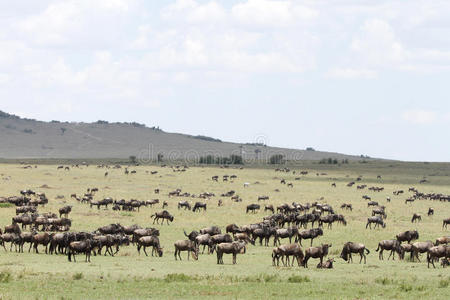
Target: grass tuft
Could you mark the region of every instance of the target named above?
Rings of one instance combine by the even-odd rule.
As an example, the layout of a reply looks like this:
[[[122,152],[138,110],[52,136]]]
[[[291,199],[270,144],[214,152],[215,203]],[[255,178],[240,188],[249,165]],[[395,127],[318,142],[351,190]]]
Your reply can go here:
[[[74,274],[73,273],[73,277],[72,275],[73,280],[79,280],[83,278],[83,273],[79,272]]]
[[[168,282],[188,282],[192,280],[193,279],[191,276],[181,273],[176,273],[172,274],[167,274],[164,278],[165,281]]]
[[[11,281],[12,277],[12,275],[10,271],[8,270],[4,270],[0,272],[0,283],[7,283]]]
[[[307,276],[293,275],[288,278],[288,282],[291,283],[300,283],[309,282],[311,281],[309,277]]]

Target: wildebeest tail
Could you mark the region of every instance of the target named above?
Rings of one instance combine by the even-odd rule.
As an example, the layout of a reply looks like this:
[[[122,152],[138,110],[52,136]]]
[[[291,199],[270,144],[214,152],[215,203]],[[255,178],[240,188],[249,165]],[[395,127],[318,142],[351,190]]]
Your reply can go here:
[[[367,254],[370,254],[370,252],[368,248],[365,248],[365,249],[367,252]],[[378,251],[378,247],[377,250],[375,251]]]

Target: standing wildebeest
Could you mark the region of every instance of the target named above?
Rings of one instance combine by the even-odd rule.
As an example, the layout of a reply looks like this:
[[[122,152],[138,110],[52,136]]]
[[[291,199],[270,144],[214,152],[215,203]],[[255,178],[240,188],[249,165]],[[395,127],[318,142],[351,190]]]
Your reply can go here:
[[[280,238],[289,238],[289,243],[291,243],[293,237],[297,237],[298,233],[298,228],[296,227],[291,227],[287,228],[277,229],[275,235],[274,242],[274,246],[278,244],[280,244],[281,246]]]
[[[240,227],[235,224],[230,224],[226,226],[226,233],[230,233],[235,234],[235,233],[240,231]]]
[[[323,235],[323,231],[322,228],[311,228],[313,229],[305,230],[304,230],[298,233],[298,240],[300,244],[301,245],[302,245],[301,241],[303,240],[301,239],[311,239],[311,243],[310,246],[312,246],[313,242],[314,239],[318,237]]]
[[[195,243],[198,245],[196,246],[203,245],[203,248],[202,253],[203,255],[206,246],[208,246],[208,253],[212,254],[214,250],[214,242],[209,234],[200,234],[202,235],[197,235],[195,239]]]
[[[427,241],[425,242],[416,242],[412,244],[411,260],[414,261],[414,256],[420,263],[419,254],[420,253],[424,253],[434,246],[432,242],[431,241]]]
[[[399,257],[402,261],[404,259],[405,255],[405,253],[410,253],[411,255],[412,251],[412,245],[408,243],[409,244],[400,244],[401,250],[400,255],[399,253]]]
[[[151,215],[151,218],[154,218],[153,224],[154,224],[156,220],[156,223],[159,224],[159,219],[162,219],[162,221],[161,225],[163,225],[165,219],[167,223],[169,226],[169,221],[172,222],[173,222],[174,218],[167,210],[164,210],[160,212],[157,212],[153,215]]]
[[[370,217],[367,219],[366,230],[368,226],[371,230],[372,229],[371,226],[372,223],[376,223],[375,224],[374,228],[378,228],[380,224],[381,225],[383,229],[384,227],[385,229],[386,225],[382,218],[379,216],[372,216],[374,217]]]
[[[174,243],[175,250],[174,254],[176,261],[177,259],[177,254],[180,260],[182,260],[180,255],[181,251],[187,251],[188,253],[188,257],[187,255],[188,260],[191,253],[192,251],[192,256],[194,260],[198,260],[198,247],[195,242],[194,242],[190,240],[179,240]]]
[[[137,243],[137,249],[140,256],[140,250],[143,246],[143,250],[146,256],[148,256],[147,252],[146,251],[146,247],[152,247],[152,255],[153,257],[155,252],[160,257],[164,256],[163,255],[163,249],[160,245],[159,237],[155,236],[146,236],[139,238],[139,239]]]
[[[255,241],[251,239],[249,235],[246,233],[237,233],[235,234],[234,235],[234,240],[237,241],[245,241],[247,243],[251,243],[249,244],[255,245]]]
[[[211,227],[204,228],[199,231],[200,234],[205,234],[207,233],[211,235],[212,236],[219,234],[221,234],[221,229],[219,227],[215,226],[209,226]]]
[[[413,223],[417,221],[421,221],[422,219],[420,214],[416,213],[414,213],[412,217],[411,222]]]
[[[330,215],[322,216],[319,219],[319,227],[323,227],[323,223],[327,223],[328,225],[328,229],[332,229],[332,224],[336,221],[337,221],[338,216],[335,214],[328,214]]]
[[[443,220],[443,224],[442,228],[444,228],[444,226],[446,230],[447,229],[447,225],[450,224],[450,218],[445,219]]]
[[[269,204],[271,205],[265,205],[264,208],[264,212],[269,211],[271,211],[273,215],[275,213],[273,205]]]
[[[178,203],[178,209],[184,208],[185,210],[188,209],[186,210],[191,210],[191,206],[189,202],[185,201],[181,201],[179,202]]]
[[[367,251],[367,255],[371,252],[364,246],[366,245],[359,243],[348,242],[344,244],[340,257],[342,258],[349,263],[353,261],[352,258],[352,253],[359,253],[360,255],[360,264],[361,264],[363,257],[364,259],[364,264],[366,264],[366,256],[364,252]]]
[[[341,205],[341,209],[349,210],[352,211],[352,204],[349,204],[345,203]]]
[[[194,242],[195,242],[196,238],[199,234],[200,233],[194,230],[195,231],[193,231],[188,235],[184,229],[183,231],[185,236],[189,238],[188,239]]]
[[[75,241],[70,243],[67,251],[68,253],[68,260],[71,261],[71,257],[73,256],[74,262],[76,262],[75,255],[75,254],[80,253],[85,253],[86,258],[85,259],[86,262],[90,262],[90,259],[92,247],[91,243],[93,242],[89,239],[85,239],[87,240],[79,241]]]
[[[60,219],[62,216],[63,214],[67,219],[70,212],[71,212],[72,206],[65,206],[59,209],[59,211]]]
[[[438,245],[440,246],[435,246],[428,249],[427,254],[427,260],[428,267],[429,269],[430,261],[435,269],[434,260],[444,257],[443,258],[447,259],[450,258],[450,246],[444,245]]]
[[[388,257],[388,261],[392,254],[393,260],[395,260],[395,252],[397,252],[399,256],[399,258],[402,251],[402,250],[400,246],[400,242],[397,240],[384,240],[380,242],[379,242],[378,246],[376,250],[377,252],[380,251],[379,254],[379,259],[383,261],[383,252],[384,250],[391,251]]]
[[[419,239],[419,234],[417,230],[409,230],[396,235],[396,239],[401,242],[406,241],[407,241],[409,245],[411,241]]]
[[[207,208],[207,204],[205,203],[200,202],[196,202],[194,206],[192,211],[194,212],[198,210],[200,213],[200,209],[203,209],[206,213]]]
[[[437,238],[435,244],[435,246],[437,246],[441,244],[446,244],[446,246],[449,242],[450,244],[450,236],[442,236],[444,237]]]
[[[295,259],[297,260],[298,266],[301,266],[303,263],[304,254],[301,248],[298,244],[290,244],[286,245],[282,245],[274,249],[272,255],[273,265],[275,265],[275,258],[277,261],[277,266],[279,265],[278,262],[280,256],[284,266],[293,266],[294,260]],[[292,256],[292,262],[290,262],[290,256]]]
[[[306,269],[307,267],[307,263],[310,257],[311,258],[319,258],[322,265],[323,261],[323,258],[327,256],[328,255],[328,251],[332,246],[332,244],[322,244],[321,246],[317,247],[311,247],[307,249],[306,248],[304,262],[303,264]]]
[[[48,251],[48,245],[50,241],[50,235],[47,233],[41,233],[39,234],[33,235],[32,239],[33,247],[34,248],[36,253],[40,253],[38,251],[38,245],[41,244],[44,246],[45,246],[45,252],[47,255]]]
[[[384,207],[384,206],[382,207],[378,207],[373,209],[372,212],[372,216],[376,216],[377,215],[382,216],[385,220],[387,217]]]
[[[251,204],[247,206],[246,209],[246,213],[248,213],[250,211],[254,213],[256,213],[256,211],[260,209],[260,205],[258,204]]]
[[[434,215],[434,208],[430,207],[429,207],[427,214],[429,216]]]
[[[223,264],[223,254],[232,254],[233,256],[233,264],[236,264],[236,260],[237,254],[241,253],[245,253],[245,251],[246,243],[241,241],[234,241],[236,242],[226,243],[221,243],[216,246],[217,258],[217,264]]]

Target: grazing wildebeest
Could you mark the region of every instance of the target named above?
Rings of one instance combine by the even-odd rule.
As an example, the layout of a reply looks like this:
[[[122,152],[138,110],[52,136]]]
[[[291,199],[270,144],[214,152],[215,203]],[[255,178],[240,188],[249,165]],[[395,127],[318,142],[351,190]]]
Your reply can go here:
[[[385,220],[387,217],[384,207],[379,207],[372,210],[372,216],[376,216],[377,215],[382,216]]]
[[[173,222],[174,218],[167,210],[164,210],[160,212],[157,212],[153,215],[151,215],[151,218],[154,218],[153,225],[156,221],[157,224],[159,224],[159,219],[162,219],[161,225],[163,225],[165,219],[167,223],[169,226],[169,221],[172,222]]]
[[[408,243],[409,244],[400,244],[401,250],[400,254],[399,256],[401,260],[403,260],[405,256],[405,253],[410,253],[411,255],[412,251],[412,245]]]
[[[368,207],[373,206],[379,206],[378,202],[374,201],[369,201],[368,203]]]
[[[450,258],[442,258],[441,261],[441,266],[444,268],[448,266],[450,266]]]
[[[65,206],[59,209],[59,211],[60,219],[62,216],[63,214],[67,219],[68,217],[68,216],[72,209],[72,206]]]
[[[312,246],[313,242],[314,239],[318,237],[323,235],[323,231],[322,228],[311,228],[313,229],[304,230],[298,233],[298,240],[300,244],[301,245],[302,245],[301,241],[303,240],[301,239],[311,239],[311,243],[310,246]]]
[[[342,258],[349,263],[352,261],[352,253],[359,253],[360,255],[360,265],[364,257],[364,264],[366,264],[366,257],[365,250],[369,255],[370,251],[365,247],[365,245],[361,243],[358,243],[348,242],[344,244],[340,257]]]
[[[0,235],[0,242],[3,246],[6,252],[7,251],[4,243],[10,242],[10,251],[11,253],[12,249],[13,244],[15,246],[15,250],[17,253],[17,247],[18,245],[20,250],[20,234],[14,233],[4,233]]]
[[[322,244],[321,246],[317,247],[311,247],[307,249],[306,248],[304,262],[303,264],[306,269],[307,267],[307,263],[310,258],[319,258],[322,265],[323,261],[323,258],[327,256],[328,255],[328,251],[332,246],[332,244]]]
[[[256,213],[256,211],[260,209],[260,205],[258,204],[251,204],[247,206],[246,209],[246,213],[250,212],[248,211],[255,213]]]
[[[186,210],[187,208],[187,210],[191,210],[191,206],[189,202],[185,201],[181,201],[179,202],[178,203],[178,209],[183,208]]]
[[[226,226],[226,233],[231,233],[235,234],[235,233],[240,231],[240,227],[235,224],[230,224]]]
[[[217,264],[223,264],[223,254],[232,254],[233,258],[233,264],[236,264],[236,260],[237,254],[241,253],[245,253],[245,251],[246,243],[242,241],[234,241],[236,242],[226,243],[221,243],[216,246],[217,258]]]
[[[421,221],[422,219],[420,214],[416,213],[414,213],[412,217],[411,222],[413,223],[417,221]]]
[[[334,258],[329,258],[326,262],[322,263],[319,263],[317,266],[317,268],[324,269],[333,269]]]
[[[324,216],[320,216],[319,221],[319,227],[323,227],[323,223],[327,223],[328,225],[328,229],[332,229],[332,224],[336,221],[337,221],[338,216],[335,214],[331,214]]]
[[[372,223],[376,223],[375,224],[374,228],[378,228],[380,224],[381,225],[383,229],[384,227],[385,229],[386,225],[382,218],[379,216],[372,216],[374,217],[370,217],[367,219],[366,230],[368,226],[371,230],[372,229],[371,226]]]
[[[427,214],[429,216],[434,215],[434,208],[430,207],[429,207]]]
[[[90,259],[92,247],[92,242],[89,238],[85,240],[81,241],[75,241],[70,243],[67,251],[68,255],[68,260],[71,261],[71,257],[73,256],[74,262],[76,262],[75,255],[75,254],[80,253],[85,253],[85,261],[90,263]]]
[[[269,200],[269,196],[263,195],[265,196],[258,196],[258,201],[262,201]]]
[[[214,181],[218,182],[218,180],[219,176],[215,175],[217,176],[212,176],[212,181]]]
[[[446,244],[450,243],[450,236],[444,236],[436,239],[435,246]]]
[[[271,205],[265,205],[264,208],[264,212],[269,211],[271,211],[273,215],[275,213],[273,205],[269,204]]]
[[[401,242],[406,241],[408,242],[408,245],[412,240],[416,240],[419,239],[419,234],[417,230],[409,230],[396,235],[396,239]]]
[[[146,236],[139,238],[139,239],[137,243],[137,249],[140,256],[140,250],[142,246],[144,252],[147,257],[148,255],[146,251],[146,247],[152,247],[152,255],[153,257],[155,253],[160,257],[164,256],[163,255],[163,249],[160,245],[159,237],[155,236]]]
[[[434,246],[432,242],[431,241],[427,241],[425,242],[416,242],[412,244],[411,260],[414,261],[414,258],[418,258],[417,259],[420,263],[419,254],[420,253],[424,253]]]
[[[200,209],[203,209],[205,212],[207,209],[207,204],[205,203],[200,202],[196,202],[194,206],[192,211],[194,212],[198,210],[200,213]]]
[[[341,209],[344,209],[352,211],[352,204],[349,204],[345,203],[341,205]]]
[[[175,250],[174,254],[176,261],[177,259],[177,255],[180,260],[182,260],[180,255],[181,251],[187,251],[188,253],[188,257],[187,255],[188,260],[191,253],[192,251],[192,256],[194,260],[198,260],[198,247],[195,242],[194,242],[190,240],[179,240],[174,243]]]
[[[444,228],[444,226],[446,230],[447,229],[447,225],[450,224],[450,218],[445,219],[443,220],[443,224],[442,228]]]
[[[255,241],[252,239],[250,237],[247,233],[243,232],[245,233],[238,233],[234,234],[234,240],[237,241],[245,241],[247,243],[251,243],[249,244],[255,245]]]
[[[32,239],[33,247],[36,253],[40,253],[38,251],[38,245],[40,244],[44,246],[45,246],[45,252],[47,255],[48,251],[48,245],[50,241],[50,237],[48,233],[42,233],[34,235],[33,235]]]
[[[383,252],[384,250],[391,251],[388,257],[388,261],[392,254],[393,260],[395,260],[395,253],[396,251],[400,257],[402,250],[400,246],[400,242],[397,240],[382,240],[384,241],[380,241],[376,250],[378,252],[379,250],[379,259],[383,261]]]
[[[158,230],[154,228],[138,228],[133,231],[132,241],[133,243],[137,243],[140,237],[147,236],[159,236],[159,230]]]
[[[437,259],[442,258],[446,259],[450,258],[450,246],[444,245],[438,245],[440,246],[435,246],[428,249],[427,252],[427,264],[429,269],[430,261],[435,269],[434,261]]]
[[[116,234],[123,233],[124,229],[120,224],[110,224],[102,227],[98,228],[98,232],[105,235],[106,234]]]
[[[284,266],[293,266],[294,260],[295,259],[297,260],[298,266],[301,266],[303,263],[304,254],[301,248],[298,244],[288,244],[286,245],[282,245],[274,249],[272,255],[273,265],[275,265],[275,258],[277,261],[277,265],[279,265],[278,261],[280,257]],[[292,257],[292,263],[290,260],[291,255]]]

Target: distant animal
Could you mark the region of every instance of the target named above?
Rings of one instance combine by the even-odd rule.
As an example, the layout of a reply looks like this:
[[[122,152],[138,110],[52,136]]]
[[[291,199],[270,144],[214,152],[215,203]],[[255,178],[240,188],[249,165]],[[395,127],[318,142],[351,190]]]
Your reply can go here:
[[[194,260],[198,260],[198,254],[199,250],[198,247],[195,242],[194,242],[190,240],[179,240],[174,243],[175,250],[174,255],[176,261],[177,259],[177,255],[180,260],[181,260],[181,255],[179,254],[183,251],[187,251],[188,253],[188,257],[187,255],[188,261],[191,254],[194,259]]]
[[[372,229],[371,224],[373,223],[375,224],[374,228],[376,228],[380,226],[381,225],[383,229],[384,227],[385,229],[386,225],[382,218],[379,216],[372,216],[374,217],[370,217],[367,219],[366,230],[368,226],[371,230]]]
[[[158,225],[159,219],[162,219],[161,226],[164,222],[165,219],[167,223],[169,226],[169,221],[172,222],[173,222],[174,218],[167,210],[164,210],[160,212],[156,212],[155,214],[151,215],[151,218],[154,218],[153,224],[156,222]]]
[[[246,213],[251,212],[256,213],[256,211],[260,209],[260,205],[258,204],[251,204],[247,206],[246,209]]]
[[[378,252],[379,250],[379,259],[383,261],[383,252],[384,250],[391,251],[388,257],[388,261],[391,256],[392,256],[393,260],[395,260],[395,253],[396,251],[400,257],[402,251],[399,240],[383,240],[378,243],[378,246],[376,250]]]
[[[322,269],[333,269],[334,258],[329,258],[326,262],[322,263],[318,262],[320,263],[317,265],[317,268]]]
[[[307,268],[307,263],[310,258],[319,258],[322,265],[323,261],[323,258],[327,256],[328,255],[328,251],[332,246],[332,244],[322,244],[321,246],[317,247],[311,247],[305,250],[305,256],[303,264],[304,267]]]
[[[351,242],[348,242],[344,244],[340,257],[342,258],[349,263],[353,260],[351,254],[354,253],[359,253],[360,255],[360,265],[364,257],[364,264],[366,264],[366,256],[365,252],[370,253],[370,251],[366,248],[364,244]]]
[[[421,221],[422,219],[420,214],[416,213],[414,213],[411,220],[412,223]]]
[[[434,208],[430,207],[429,207],[427,214],[429,216],[434,215]]]

